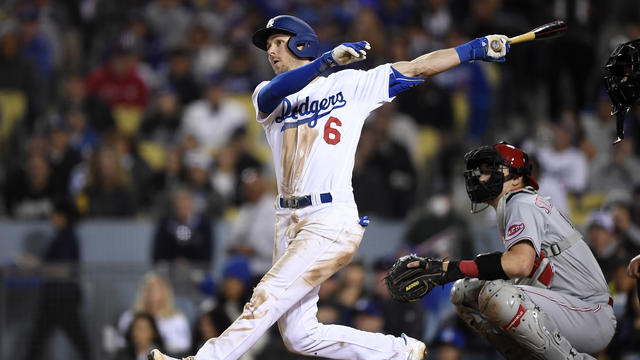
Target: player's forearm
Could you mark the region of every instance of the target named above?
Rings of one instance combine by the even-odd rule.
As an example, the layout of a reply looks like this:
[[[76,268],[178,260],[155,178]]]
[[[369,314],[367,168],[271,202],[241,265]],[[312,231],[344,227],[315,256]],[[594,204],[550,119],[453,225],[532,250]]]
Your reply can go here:
[[[405,61],[394,63],[393,67],[405,76],[414,77],[425,77],[432,76],[450,69],[460,64],[460,59],[454,48],[439,50],[425,54],[411,61]]]
[[[259,111],[266,114],[271,113],[282,101],[287,96],[295,93],[301,90],[313,80],[320,75],[335,63],[329,52],[311,62],[299,67],[280,74],[275,77],[265,86],[260,91],[257,99]]]
[[[535,258],[535,251],[531,245],[527,243],[517,244],[508,251],[503,253],[497,252],[477,255],[474,260],[468,260],[445,262],[443,264],[443,269],[446,273],[447,281],[453,281],[464,277],[477,278],[484,280],[507,279],[526,277],[530,275],[533,267],[533,262]]]

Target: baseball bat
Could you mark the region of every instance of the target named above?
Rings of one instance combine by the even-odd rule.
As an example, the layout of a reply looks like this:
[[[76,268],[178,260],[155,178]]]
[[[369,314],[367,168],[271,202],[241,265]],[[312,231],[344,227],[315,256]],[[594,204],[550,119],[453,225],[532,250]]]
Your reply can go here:
[[[563,35],[568,27],[563,20],[555,20],[557,21],[550,22],[537,27],[528,32],[516,36],[508,39],[508,43],[511,45],[517,43],[534,40],[551,39]],[[499,52],[502,50],[502,43],[498,40],[493,40],[490,45],[494,51]]]

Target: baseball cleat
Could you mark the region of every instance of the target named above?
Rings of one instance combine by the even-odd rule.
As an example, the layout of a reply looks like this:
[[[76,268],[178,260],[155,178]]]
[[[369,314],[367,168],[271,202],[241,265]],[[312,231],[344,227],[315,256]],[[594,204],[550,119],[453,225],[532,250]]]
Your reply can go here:
[[[428,352],[425,344],[421,341],[415,339],[408,336],[403,333],[401,336],[404,340],[407,347],[406,354],[406,360],[423,360],[426,356]]]
[[[148,354],[147,359],[150,360],[179,360],[181,359],[174,358],[164,354],[162,354],[159,350],[155,349]],[[182,358],[182,360],[195,360],[194,356],[190,356],[186,358]]]

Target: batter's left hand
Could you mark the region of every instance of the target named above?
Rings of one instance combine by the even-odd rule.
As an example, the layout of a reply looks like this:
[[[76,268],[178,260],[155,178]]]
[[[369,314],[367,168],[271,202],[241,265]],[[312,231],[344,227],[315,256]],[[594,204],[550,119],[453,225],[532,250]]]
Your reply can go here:
[[[627,269],[628,275],[637,279],[640,279],[640,255],[634,257],[630,262]]]
[[[366,50],[372,49],[367,41],[358,41],[360,42],[348,43],[344,43],[338,46],[331,51],[331,56],[337,64],[343,66],[348,64],[366,59]]]

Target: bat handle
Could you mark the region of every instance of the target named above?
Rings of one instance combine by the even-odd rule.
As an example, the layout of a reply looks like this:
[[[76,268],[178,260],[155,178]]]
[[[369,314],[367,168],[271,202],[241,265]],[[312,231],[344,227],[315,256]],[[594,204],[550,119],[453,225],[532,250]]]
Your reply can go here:
[[[529,32],[510,38],[507,40],[510,45],[522,42],[535,40],[535,33],[533,32]],[[490,45],[493,50],[499,53],[502,49],[502,43],[498,40],[492,40]]]
[[[509,44],[513,44],[528,41],[535,40],[535,36],[536,37],[534,32],[528,32],[508,39]]]

